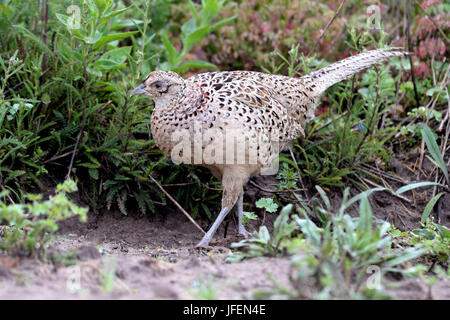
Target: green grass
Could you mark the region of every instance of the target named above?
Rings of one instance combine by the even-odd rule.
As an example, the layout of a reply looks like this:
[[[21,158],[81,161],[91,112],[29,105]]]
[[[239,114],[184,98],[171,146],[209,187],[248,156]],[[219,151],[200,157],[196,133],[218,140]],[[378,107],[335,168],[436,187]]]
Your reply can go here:
[[[259,256],[291,256],[290,287],[284,287],[272,279],[277,289],[273,291],[255,293],[260,297],[275,296],[296,299],[308,299],[379,298],[386,297],[382,281],[377,281],[376,288],[367,281],[367,270],[375,269],[380,280],[388,273],[395,272],[410,276],[418,276],[423,269],[419,267],[407,267],[406,263],[430,253],[430,244],[426,245],[423,241],[416,241],[407,247],[395,246],[389,233],[390,223],[376,220],[367,197],[377,189],[366,191],[349,199],[349,189],[345,189],[342,202],[336,212],[332,210],[328,196],[319,186],[321,201],[311,206],[302,202],[297,214],[292,214],[293,205],[289,205],[283,208],[275,222],[272,237],[264,225],[252,238],[231,245],[237,250],[227,257],[227,262],[237,262]],[[353,217],[347,213],[350,206],[360,201],[359,216]]]
[[[130,90],[138,85],[152,69],[165,68],[183,72],[197,68],[215,68],[212,64],[202,61],[186,61],[186,56],[204,37],[231,21],[216,18],[224,2],[208,0],[201,6],[190,4],[188,13],[182,18],[193,17],[181,25],[177,24],[179,17],[169,15],[174,1],[79,1],[44,1],[42,5],[20,1],[2,3],[0,30],[2,49],[0,61],[0,184],[3,189],[10,190],[13,201],[23,201],[27,190],[38,188],[46,190],[45,182],[52,184],[70,177],[76,180],[80,187],[80,194],[95,213],[102,208],[117,208],[126,215],[129,207],[144,214],[149,212],[156,214],[154,201],[166,203],[164,196],[149,181],[148,175],[152,170],[159,171],[161,184],[169,184],[175,182],[196,182],[175,196],[195,214],[205,210],[191,195],[200,192],[205,203],[216,198],[212,192],[203,192],[203,186],[193,170],[168,164],[166,156],[156,148],[149,131],[152,103],[146,99],[129,97]],[[177,38],[169,39],[170,32],[176,34],[181,31],[183,51],[167,50],[177,44]],[[48,4],[48,13],[43,9]],[[40,30],[49,30],[44,35]]]

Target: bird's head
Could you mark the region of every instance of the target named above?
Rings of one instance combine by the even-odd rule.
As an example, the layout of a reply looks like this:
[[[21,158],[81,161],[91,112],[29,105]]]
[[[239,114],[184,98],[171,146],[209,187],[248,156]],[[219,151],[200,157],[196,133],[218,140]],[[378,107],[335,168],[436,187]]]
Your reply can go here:
[[[159,101],[170,100],[176,96],[185,86],[184,79],[177,74],[173,72],[169,71],[163,71],[159,70],[151,72],[143,83],[131,92],[131,96],[136,95],[142,94],[152,98],[155,102]]]

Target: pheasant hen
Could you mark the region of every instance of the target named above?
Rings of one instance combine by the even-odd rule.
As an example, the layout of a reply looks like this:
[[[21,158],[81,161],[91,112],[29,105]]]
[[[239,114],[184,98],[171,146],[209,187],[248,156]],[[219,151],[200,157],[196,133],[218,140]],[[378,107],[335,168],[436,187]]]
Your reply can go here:
[[[347,58],[305,76],[297,78],[246,71],[213,72],[203,73],[184,79],[172,71],[154,71],[149,74],[144,83],[132,91],[132,95],[143,94],[154,100],[155,105],[151,119],[151,131],[158,148],[171,155],[174,161],[195,164],[209,168],[214,176],[223,183],[222,208],[216,220],[197,246],[205,248],[226,216],[237,203],[238,214],[238,232],[247,238],[248,234],[242,223],[243,211],[243,186],[253,174],[275,174],[277,169],[275,163],[280,152],[289,148],[293,140],[303,135],[303,124],[314,116],[315,109],[321,95],[327,88],[372,65],[391,58],[405,56],[409,54],[394,48],[386,48],[366,52]]]

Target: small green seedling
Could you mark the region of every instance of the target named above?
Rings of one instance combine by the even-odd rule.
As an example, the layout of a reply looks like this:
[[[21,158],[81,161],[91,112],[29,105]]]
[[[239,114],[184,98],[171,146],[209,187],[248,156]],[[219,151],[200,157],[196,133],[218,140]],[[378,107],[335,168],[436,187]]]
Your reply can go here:
[[[266,211],[272,213],[276,212],[278,208],[278,204],[274,203],[273,199],[269,198],[260,198],[256,203],[256,207],[265,209]]]

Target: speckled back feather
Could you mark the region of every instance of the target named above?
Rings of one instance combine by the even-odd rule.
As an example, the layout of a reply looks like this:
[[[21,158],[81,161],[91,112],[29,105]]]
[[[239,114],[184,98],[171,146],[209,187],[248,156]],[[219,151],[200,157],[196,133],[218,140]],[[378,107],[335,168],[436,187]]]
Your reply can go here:
[[[231,129],[240,130],[247,140],[258,136],[257,150],[259,161],[258,167],[266,166],[277,156],[279,152],[289,146],[291,141],[304,134],[303,128],[305,121],[313,117],[316,105],[323,92],[332,85],[378,62],[394,57],[408,55],[408,53],[388,48],[365,52],[342,60],[305,76],[297,78],[247,71],[232,71],[204,73],[185,79],[170,71],[153,71],[144,82],[148,90],[154,90],[151,96],[155,102],[155,109],[152,115],[151,129],[156,143],[164,151],[170,153],[177,142],[172,140],[172,136],[175,131],[185,129],[194,135],[194,128],[203,131],[213,128],[224,132]],[[152,87],[156,82],[168,91],[160,92]],[[205,141],[202,149],[213,142]],[[274,138],[279,145],[275,147]]]

